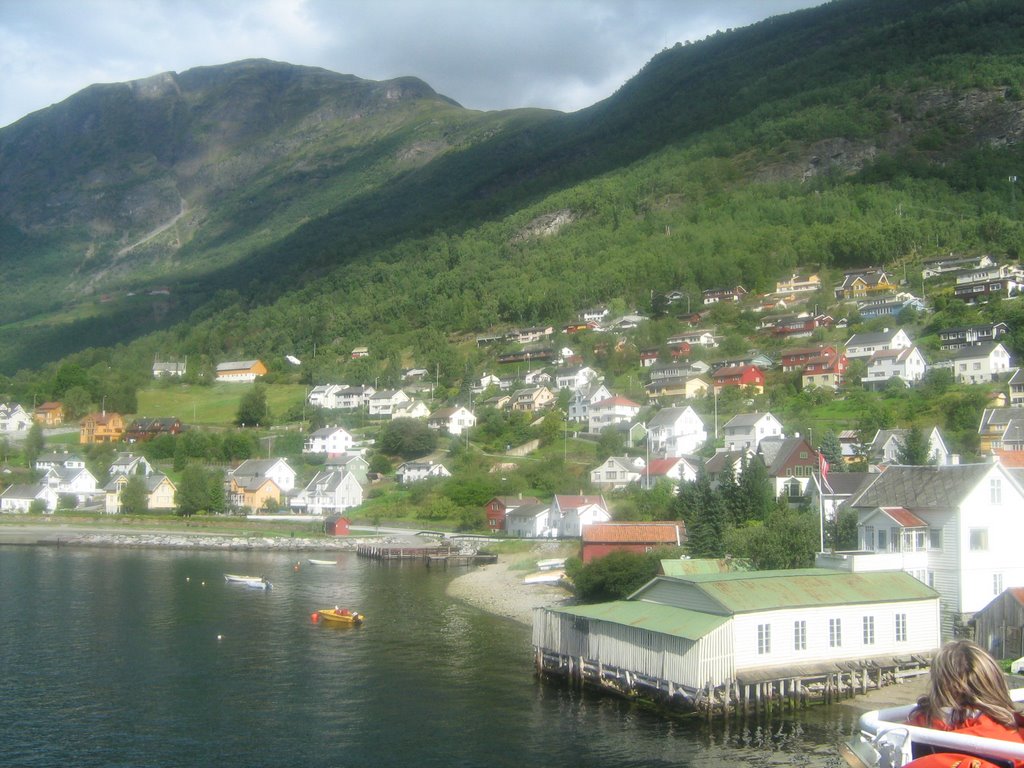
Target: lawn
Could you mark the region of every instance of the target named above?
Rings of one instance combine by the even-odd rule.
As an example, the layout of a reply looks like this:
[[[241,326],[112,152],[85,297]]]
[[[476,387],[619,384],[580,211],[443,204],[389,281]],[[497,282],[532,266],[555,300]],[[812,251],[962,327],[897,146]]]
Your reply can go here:
[[[137,394],[138,404],[138,416],[151,418],[164,417],[178,418],[189,424],[208,426],[228,426],[233,424],[241,400],[251,389],[251,385],[220,383],[209,386],[182,384],[169,387],[163,384],[139,390]],[[283,384],[264,385],[272,420],[277,421],[294,406],[302,406],[308,389],[303,385]]]

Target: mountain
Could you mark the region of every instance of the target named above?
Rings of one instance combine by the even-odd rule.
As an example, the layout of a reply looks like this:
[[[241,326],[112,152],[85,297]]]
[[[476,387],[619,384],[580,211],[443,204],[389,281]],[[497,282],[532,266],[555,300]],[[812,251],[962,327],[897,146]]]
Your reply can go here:
[[[145,340],[139,349],[215,357],[331,351],[338,367],[350,346],[368,339],[391,355],[435,355],[444,337],[507,324],[566,321],[588,301],[642,302],[652,291],[740,282],[762,288],[800,264],[840,267],[905,260],[957,250],[990,250],[1016,258],[1024,239],[1010,178],[1021,164],[1024,10],[1009,0],[841,0],[666,49],[609,99],[573,114],[528,109],[489,113],[466,110],[413,77],[378,83],[316,69],[265,61],[247,61],[87,89],[0,131],[0,261],[5,277],[0,372],[42,364],[81,349]]]

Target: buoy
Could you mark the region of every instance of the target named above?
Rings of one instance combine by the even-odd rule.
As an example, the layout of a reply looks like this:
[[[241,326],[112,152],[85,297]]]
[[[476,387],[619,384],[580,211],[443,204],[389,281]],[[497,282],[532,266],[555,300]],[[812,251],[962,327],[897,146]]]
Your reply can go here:
[[[223,639],[223,636],[220,634],[217,635],[217,640],[220,641]]]
[[[311,615],[311,621],[315,624],[319,622],[320,616],[318,612],[314,611]]]
[[[297,562],[294,567],[294,571],[296,572],[300,571],[300,564],[301,563]]]
[[[206,584],[205,580],[201,582],[201,586],[205,586]]]
[[[187,583],[190,582],[190,577],[186,577],[186,581]]]

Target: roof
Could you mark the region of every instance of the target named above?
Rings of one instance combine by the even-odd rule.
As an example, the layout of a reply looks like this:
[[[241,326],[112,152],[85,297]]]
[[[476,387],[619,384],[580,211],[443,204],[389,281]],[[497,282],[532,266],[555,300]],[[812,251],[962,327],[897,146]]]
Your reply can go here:
[[[996,341],[988,341],[962,347],[955,351],[952,356],[952,360],[960,360],[977,358],[982,357],[989,357],[997,347],[1005,349],[1001,343]]]
[[[679,582],[681,588],[686,584],[692,585],[720,605],[724,612],[732,614],[793,608],[935,599],[938,593],[904,571],[884,571],[851,573],[837,570],[811,568],[807,569],[698,574],[681,577],[658,576],[629,598],[643,600],[643,593],[657,582],[666,583]]]
[[[676,607],[641,601],[617,601],[609,603],[548,609],[555,612],[630,626],[641,629],[691,640],[696,640],[728,621],[729,617],[703,613]]]
[[[664,426],[670,426],[674,424],[676,420],[685,414],[687,410],[693,411],[689,405],[684,407],[667,407],[662,409],[649,420],[647,424],[648,429]],[[699,420],[694,411],[694,416]]]
[[[217,372],[232,370],[248,370],[261,363],[259,360],[246,360],[244,361],[231,361],[217,364],[216,369]]]
[[[539,503],[534,503],[524,504],[508,511],[507,518],[535,518],[542,514],[547,514],[550,510],[550,504]]]
[[[886,342],[891,342],[902,329],[899,328],[895,329],[888,329],[878,332],[856,333],[846,342],[846,346],[855,345],[876,344]]]
[[[591,505],[597,505],[602,508],[607,509],[603,496],[599,495],[554,495],[554,502],[560,510],[577,509]]]
[[[661,543],[673,545],[678,545],[685,538],[684,527],[681,523],[601,523],[585,525],[582,530],[582,543]]]
[[[885,514],[902,528],[914,528],[927,527],[929,524],[908,510],[902,507],[882,507],[881,510]]]
[[[826,481],[828,485],[832,490],[831,496],[849,496],[857,492],[867,483],[875,479],[878,474],[863,472],[845,472],[831,471],[826,474]]]
[[[807,461],[815,462],[816,453],[802,437],[779,438],[775,437],[767,437],[760,441],[758,449],[770,476],[779,476],[785,464],[792,458],[794,453],[804,447],[808,455]]]
[[[682,558],[678,559],[661,559],[662,574],[669,576],[685,576],[697,574],[718,573],[724,573],[751,570],[750,561],[745,559],[725,558],[721,559],[703,558]]]
[[[996,465],[989,463],[938,466],[891,466],[881,473],[859,493],[851,497],[849,503],[850,507],[867,508],[902,506],[913,510],[932,509],[951,509],[957,507],[966,496]]]
[[[680,463],[689,464],[683,457],[678,457],[674,458],[664,458],[652,459],[647,465],[642,474],[649,476],[664,476]]]
[[[754,426],[763,419],[770,416],[774,418],[769,412],[755,412],[753,413],[737,414],[724,425],[725,428],[734,427],[750,427]]]

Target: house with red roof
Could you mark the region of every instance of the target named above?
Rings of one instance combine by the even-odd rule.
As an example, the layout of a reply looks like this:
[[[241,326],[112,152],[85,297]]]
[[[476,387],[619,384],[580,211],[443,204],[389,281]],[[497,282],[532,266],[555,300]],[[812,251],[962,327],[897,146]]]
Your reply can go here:
[[[582,550],[581,559],[585,564],[614,552],[621,551],[643,554],[659,547],[680,547],[686,542],[685,525],[681,522],[650,522],[644,523],[630,522],[587,524],[582,531]]]
[[[663,481],[671,483],[673,495],[682,482],[696,482],[699,466],[698,460],[692,460],[682,457],[671,458],[652,459],[640,473],[639,484],[644,490],[650,490]]]
[[[719,392],[724,388],[729,386],[752,387],[760,394],[764,392],[765,376],[761,369],[753,365],[742,365],[744,366],[723,367],[716,370],[712,375],[715,391]]]

